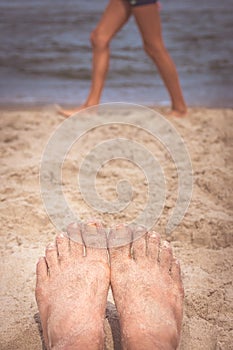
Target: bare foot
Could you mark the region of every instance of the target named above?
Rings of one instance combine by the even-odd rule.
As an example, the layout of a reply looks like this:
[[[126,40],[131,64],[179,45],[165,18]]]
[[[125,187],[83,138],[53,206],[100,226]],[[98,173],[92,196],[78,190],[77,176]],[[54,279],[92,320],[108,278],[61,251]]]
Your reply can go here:
[[[168,112],[168,116],[172,117],[176,117],[180,118],[187,117],[188,113],[187,114],[187,110],[186,108],[181,110],[172,109]]]
[[[95,106],[95,104],[85,104],[87,103],[83,104],[78,107],[70,109],[64,109],[57,105],[56,108],[59,114],[60,114],[67,118],[73,115],[78,112],[80,112],[80,111],[92,106]]]
[[[57,112],[63,116],[67,118],[84,109],[88,107],[86,104],[84,104],[80,106],[75,108],[68,109],[64,109],[62,108],[58,105],[56,105]]]
[[[83,246],[70,240],[69,238],[61,234],[56,239],[56,245],[51,244],[46,248],[45,257],[40,259],[37,265],[37,274],[36,297],[40,315],[45,342],[48,349],[66,349],[64,350],[77,349],[86,350],[103,349],[104,340],[103,323],[107,299],[107,295],[110,281],[110,273],[107,254],[106,250],[90,248],[86,248],[86,256],[83,255]],[[78,226],[76,226],[76,231],[78,230]],[[88,232],[88,224],[86,228]]]
[[[167,242],[163,242],[160,246],[160,236],[154,232],[147,234],[133,242],[132,244],[117,248],[110,248],[111,276],[111,285],[116,306],[119,313],[123,343],[123,348],[130,350],[152,350],[161,349],[168,350],[177,348],[179,342],[182,320],[183,298],[184,294],[181,280],[179,264],[172,254],[171,248]],[[110,245],[111,243],[111,232],[110,234]]]

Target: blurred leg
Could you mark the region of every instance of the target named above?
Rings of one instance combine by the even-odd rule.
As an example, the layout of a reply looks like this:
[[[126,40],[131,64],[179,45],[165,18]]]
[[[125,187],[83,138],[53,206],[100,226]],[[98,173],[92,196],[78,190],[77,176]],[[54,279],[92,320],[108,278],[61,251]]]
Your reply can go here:
[[[91,35],[91,40],[93,47],[93,63],[92,84],[90,93],[87,101],[91,104],[95,104],[99,102],[105,79],[108,68],[109,60],[109,44],[112,38],[120,29],[127,21],[130,15],[131,11],[130,6],[123,0],[111,0],[104,13],[97,27]]]
[[[132,12],[134,15],[137,24],[141,33],[144,45],[145,50],[152,59],[156,65],[168,91],[170,95],[172,104],[172,110],[174,115],[180,116],[186,114],[186,105],[182,93],[177,72],[174,63],[166,49],[163,42],[162,36],[162,32],[161,23],[158,4],[152,4],[148,5],[140,6],[136,7],[132,7]]]
[[[109,63],[109,56],[110,52],[109,48],[109,44],[112,38],[121,28],[127,21],[130,16],[131,12],[131,8],[129,4],[124,0],[110,0],[110,1],[102,17],[95,30],[91,34],[91,40],[93,51],[92,74],[92,81],[90,91],[88,97],[86,101],[83,105],[78,108],[71,110],[65,110],[61,111],[65,116],[69,116],[74,113],[86,107],[98,104],[100,100],[106,77],[108,69]]]

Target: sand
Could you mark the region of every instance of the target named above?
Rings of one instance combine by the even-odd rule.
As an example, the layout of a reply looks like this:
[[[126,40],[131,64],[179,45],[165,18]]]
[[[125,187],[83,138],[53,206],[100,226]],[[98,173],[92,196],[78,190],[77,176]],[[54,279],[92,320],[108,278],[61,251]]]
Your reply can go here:
[[[163,213],[154,228],[170,241],[181,263],[185,290],[185,312],[180,350],[233,349],[232,341],[233,337],[233,309],[232,272],[233,241],[232,194],[233,183],[232,176],[233,166],[232,155],[233,111],[229,109],[216,109],[194,108],[189,110],[189,117],[185,119],[169,119],[183,138],[191,156],[194,175],[194,184],[191,204],[183,220],[170,236],[166,236],[165,231],[167,217],[175,203],[177,191],[177,179],[174,166],[170,165],[169,158],[160,153],[168,185],[167,199]],[[43,255],[45,245],[54,239],[56,230],[47,215],[40,195],[39,170],[42,153],[51,134],[63,120],[51,106],[42,107],[22,107],[11,109],[2,108],[0,122],[1,132],[0,136],[1,148],[1,238],[0,242],[1,256],[0,270],[1,278],[1,289],[0,293],[1,313],[0,327],[1,331],[0,349],[4,350],[8,349],[35,350],[42,349],[36,305],[34,296],[35,278],[35,265],[39,256]],[[68,160],[64,165],[64,177],[63,181],[64,191],[71,206],[79,212],[81,219],[96,217],[103,219],[107,225],[114,221],[128,222],[142,206],[146,199],[145,177],[139,169],[123,160],[115,160],[106,165],[97,177],[97,184],[100,195],[105,196],[108,201],[116,198],[115,187],[116,181],[125,177],[129,179],[133,185],[133,202],[126,211],[118,214],[97,213],[84,202],[76,184],[77,170],[87,151],[93,147],[97,141],[105,140],[106,136],[115,137],[119,135],[119,126],[112,126],[104,130],[100,129],[80,140],[68,156]],[[152,139],[147,135],[125,127],[123,136],[139,140],[153,152],[155,148]],[[106,320],[105,326],[107,335],[106,349],[113,349],[109,326]]]

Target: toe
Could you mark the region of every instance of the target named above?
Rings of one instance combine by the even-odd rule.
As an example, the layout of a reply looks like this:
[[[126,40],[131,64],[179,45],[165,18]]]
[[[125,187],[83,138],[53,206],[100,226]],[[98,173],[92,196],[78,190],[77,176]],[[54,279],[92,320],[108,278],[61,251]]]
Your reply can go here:
[[[156,261],[158,261],[159,254],[160,240],[160,235],[157,233],[153,231],[154,232],[149,232],[147,235],[147,255],[149,259]]]
[[[107,248],[107,244],[106,233],[104,228],[101,222],[95,221],[90,221],[86,223],[85,223],[83,228],[82,235],[83,240],[86,247],[89,248]]]
[[[160,266],[168,271],[171,269],[172,255],[172,250],[170,245],[169,242],[165,241],[161,244],[160,248],[159,257]]]
[[[131,228],[127,225],[123,224],[118,224],[113,226],[112,226],[109,232],[108,239],[108,248],[110,249],[112,248],[125,247],[133,242],[133,232]]]
[[[85,223],[83,227],[82,235],[86,250],[86,256],[91,259],[101,260],[105,262],[107,261],[107,242],[105,229],[101,223],[96,221],[90,221],[86,223]]]
[[[135,228],[133,231],[133,235],[134,239],[136,236],[136,240],[133,241],[132,248],[132,254],[134,259],[137,260],[143,257],[143,260],[146,255],[147,246],[146,241],[146,230],[142,228],[138,227],[140,228]]]
[[[133,239],[133,233],[129,226],[128,226],[124,224],[117,224],[119,225],[112,226],[109,233],[108,238],[108,246],[109,250],[110,258],[112,262],[115,260],[119,260],[124,261],[121,259],[130,258],[131,256],[131,247]]]
[[[171,276],[174,281],[176,284],[182,295],[184,295],[184,291],[183,286],[181,275],[181,270],[179,261],[175,258],[172,259],[171,270]]]
[[[45,255],[47,264],[49,269],[49,273],[51,273],[51,271],[56,270],[58,267],[58,255],[57,248],[55,244],[50,243],[46,248]]]
[[[38,262],[37,265],[36,269],[37,285],[41,284],[42,283],[47,280],[48,276],[48,267],[46,261],[44,257],[41,257]]]
[[[56,242],[58,254],[59,261],[62,262],[66,261],[69,256],[70,252],[70,248],[68,235],[67,237],[62,233],[60,233],[56,238]]]
[[[69,224],[66,231],[67,231],[67,234],[71,241],[81,244],[83,244],[82,235],[82,224],[80,223],[72,223],[70,224]]]
[[[71,223],[67,228],[67,234],[70,239],[70,250],[72,255],[76,257],[81,257],[83,254],[83,250],[84,250],[83,246],[82,231],[82,224],[80,223]]]

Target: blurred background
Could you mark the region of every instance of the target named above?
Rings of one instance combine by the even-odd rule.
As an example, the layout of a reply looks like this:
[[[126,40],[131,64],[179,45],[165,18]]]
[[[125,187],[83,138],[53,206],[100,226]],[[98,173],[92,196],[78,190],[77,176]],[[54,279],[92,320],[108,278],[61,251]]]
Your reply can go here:
[[[91,71],[91,46],[89,40],[90,33],[95,27],[107,3],[107,0],[90,1],[79,0],[0,0],[0,11],[1,15],[0,30],[0,104],[21,104],[58,103],[78,104],[84,102],[90,85]],[[186,100],[190,106],[227,107],[233,107],[232,88],[233,45],[232,40],[233,29],[232,22],[233,0],[204,0],[200,1],[188,0],[161,0],[162,8],[161,12],[164,40],[167,47],[176,64]],[[132,17],[128,23],[112,42],[111,47],[111,63],[107,81],[103,96],[102,102],[111,102],[115,101],[134,102],[145,104],[164,105],[170,104],[168,95],[155,67],[143,51],[140,36]]]

